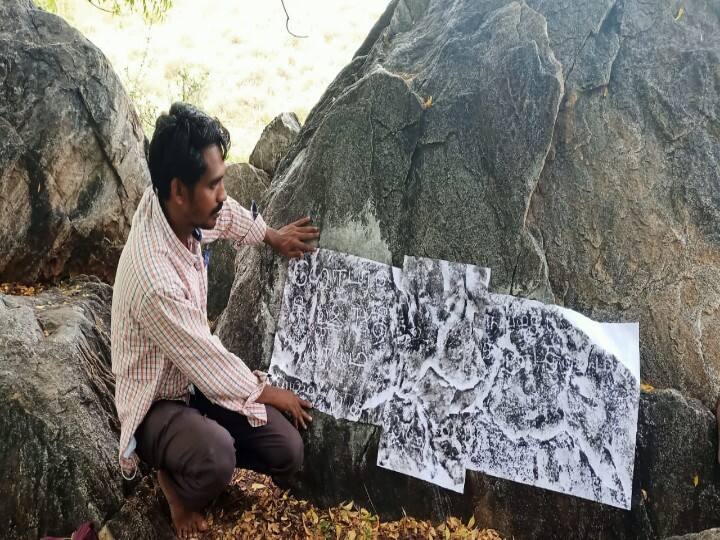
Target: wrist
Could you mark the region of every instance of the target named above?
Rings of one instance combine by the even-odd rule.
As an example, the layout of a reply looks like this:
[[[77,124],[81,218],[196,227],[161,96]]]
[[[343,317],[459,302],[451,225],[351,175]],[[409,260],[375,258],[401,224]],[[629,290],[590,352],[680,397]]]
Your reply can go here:
[[[278,234],[276,230],[271,228],[272,227],[267,227],[263,241],[265,243],[269,246],[274,249],[277,243]]]
[[[266,384],[260,394],[256,400],[256,402],[263,404],[268,404],[272,405],[276,395],[276,388],[269,384]]]

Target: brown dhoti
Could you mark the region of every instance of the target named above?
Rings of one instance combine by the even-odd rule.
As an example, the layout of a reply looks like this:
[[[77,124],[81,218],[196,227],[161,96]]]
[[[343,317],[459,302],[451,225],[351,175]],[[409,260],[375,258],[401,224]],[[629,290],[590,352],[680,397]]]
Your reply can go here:
[[[229,482],[235,467],[250,469],[276,477],[287,476],[299,470],[303,460],[303,442],[297,430],[275,407],[267,406],[267,425],[251,427],[245,416],[212,403],[197,390],[187,406],[184,402],[163,400],[155,402],[136,431],[137,453],[142,460],[154,468],[164,470],[181,500],[189,509],[200,510],[218,495]]]

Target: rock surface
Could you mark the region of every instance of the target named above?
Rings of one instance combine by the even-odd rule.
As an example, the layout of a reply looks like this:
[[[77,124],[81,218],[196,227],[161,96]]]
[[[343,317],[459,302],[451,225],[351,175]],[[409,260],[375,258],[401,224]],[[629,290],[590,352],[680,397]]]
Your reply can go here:
[[[169,509],[157,482],[152,481],[151,476],[146,476],[138,484],[131,497],[126,500],[118,512],[103,526],[98,535],[100,540],[173,540],[177,538],[171,526]]]
[[[336,78],[312,112],[274,178],[265,216],[275,226],[310,211],[323,227],[320,245],[399,265],[406,254],[435,257],[492,267],[494,290],[553,301],[602,320],[640,320],[643,378],[656,386],[674,387],[711,405],[720,390],[720,348],[717,309],[720,304],[720,203],[713,188],[720,177],[720,85],[716,68],[720,55],[720,16],[715,3],[696,1],[686,5],[679,17],[673,3],[665,0],[649,7],[634,0],[603,1],[573,0],[559,9],[554,2],[459,1],[451,2],[400,2],[373,41]],[[276,316],[277,293],[266,285],[285,274],[281,266],[261,283],[237,282],[237,288],[266,290],[263,304]],[[273,316],[261,327],[264,335],[273,334]]]
[[[235,261],[238,251],[245,247],[236,248],[233,241],[220,240],[205,246],[204,250],[210,249],[210,256],[208,268],[208,288],[207,313],[210,320],[216,320],[226,306],[235,276]],[[224,179],[224,184],[227,195],[235,199],[245,208],[249,208],[253,200],[260,201],[270,184],[270,178],[266,172],[251,165],[243,163],[228,165]]]
[[[552,155],[544,169],[528,213],[527,226],[538,233],[548,265],[548,273],[555,300],[600,320],[640,320],[642,378],[655,386],[674,387],[712,407],[720,390],[720,198],[718,188],[720,177],[720,73],[720,11],[717,2],[695,1],[679,4],[666,0],[650,3],[620,0],[606,3],[606,10],[573,63],[563,60],[567,88],[556,126]],[[552,38],[554,16],[549,17],[549,32]]]
[[[655,535],[661,538],[674,534],[696,531],[720,524],[720,467],[717,462],[717,427],[714,415],[697,400],[685,398],[675,390],[661,390],[642,395],[638,429],[635,474],[635,497],[641,499],[646,496],[643,506],[647,508],[647,518]],[[645,494],[637,492],[644,489]]]
[[[264,129],[249,158],[249,163],[259,169],[263,170],[272,177],[281,159],[295,139],[301,128],[299,121],[295,113],[287,112],[279,115],[272,120]]]
[[[37,9],[28,0],[4,0],[0,7],[0,141],[0,281],[29,282],[80,273],[92,273],[112,282],[117,261],[129,230],[132,214],[144,188],[150,182],[144,152],[144,136],[137,116],[121,84],[104,55],[86,39],[59,17]]]
[[[118,427],[113,398],[114,385],[110,368],[110,286],[93,280],[79,278],[66,286],[45,291],[34,297],[0,295],[0,434],[0,537],[17,539],[35,539],[46,534],[62,536],[89,519],[99,523],[119,508],[124,497],[117,459]]]
[[[592,0],[510,2],[506,0],[409,0],[391,3],[350,64],[340,73],[317,104],[275,174],[263,204],[266,221],[275,228],[309,213],[322,228],[321,246],[400,266],[404,255],[435,257],[493,268],[491,289],[566,305],[599,320],[640,320],[642,378],[658,387],[673,387],[710,405],[720,390],[720,264],[720,203],[715,188],[720,180],[720,75],[716,68],[720,54],[720,12],[715,2],[695,0],[678,5],[675,1]],[[378,433],[374,427],[340,421],[318,414],[307,439],[302,491],[324,505],[352,498],[386,513],[441,516],[474,512],[481,524],[521,537],[662,537],[719,525],[713,416],[699,404],[670,391],[643,396],[633,511],[628,513],[480,475],[473,476],[463,497],[375,467]],[[237,259],[242,265],[217,330],[223,342],[255,368],[268,368],[287,264],[265,250],[248,250]]]
[[[438,520],[452,514],[467,519],[472,513],[480,526],[498,529],[505,537],[524,538],[629,538],[653,539],[700,530],[720,523],[720,469],[715,460],[717,431],[714,417],[699,401],[685,398],[672,389],[641,394],[632,507],[630,512],[608,506],[468,471],[464,496],[375,466],[380,430],[372,426],[343,421],[315,412],[313,426],[306,436],[306,461],[301,480],[295,487],[300,494],[312,496],[319,504],[329,505],[341,500],[351,499],[370,508],[375,508],[387,519],[400,517],[404,514],[430,516]]]
[[[686,535],[669,537],[665,540],[720,540],[720,528],[713,528],[715,529],[710,529],[696,533],[691,533]]]

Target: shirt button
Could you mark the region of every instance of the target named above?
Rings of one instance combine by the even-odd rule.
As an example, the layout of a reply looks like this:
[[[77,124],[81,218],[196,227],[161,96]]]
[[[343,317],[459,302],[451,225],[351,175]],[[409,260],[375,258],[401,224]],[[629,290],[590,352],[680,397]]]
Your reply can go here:
[[[199,261],[195,261],[194,265],[197,271],[201,270],[202,266],[202,263]]]

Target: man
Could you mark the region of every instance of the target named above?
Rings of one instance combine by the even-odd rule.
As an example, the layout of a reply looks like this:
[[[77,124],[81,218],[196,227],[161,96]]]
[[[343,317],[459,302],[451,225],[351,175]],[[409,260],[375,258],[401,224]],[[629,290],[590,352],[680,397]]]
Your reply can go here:
[[[253,246],[263,242],[288,258],[314,250],[307,242],[317,239],[320,231],[306,217],[277,230],[267,227],[262,217],[241,207],[235,200],[227,197],[223,186],[224,164],[230,142],[227,130],[218,122],[188,104],[178,103],[158,118],[148,154],[152,185],[146,190],[133,217],[130,233],[120,258],[113,293],[111,338],[113,371],[116,378],[116,404],[121,425],[120,459],[124,474],[135,474],[138,458],[158,470],[158,480],[170,506],[174,527],[181,538],[208,528],[199,512],[228,485],[235,467],[248,468],[278,477],[296,472],[302,464],[303,446],[297,428],[310,422],[310,404],[289,391],[268,385],[265,373],[250,370],[241,359],[226,350],[217,337],[211,334],[206,318],[207,272],[200,244],[222,238]],[[293,418],[294,427],[282,413]]]

